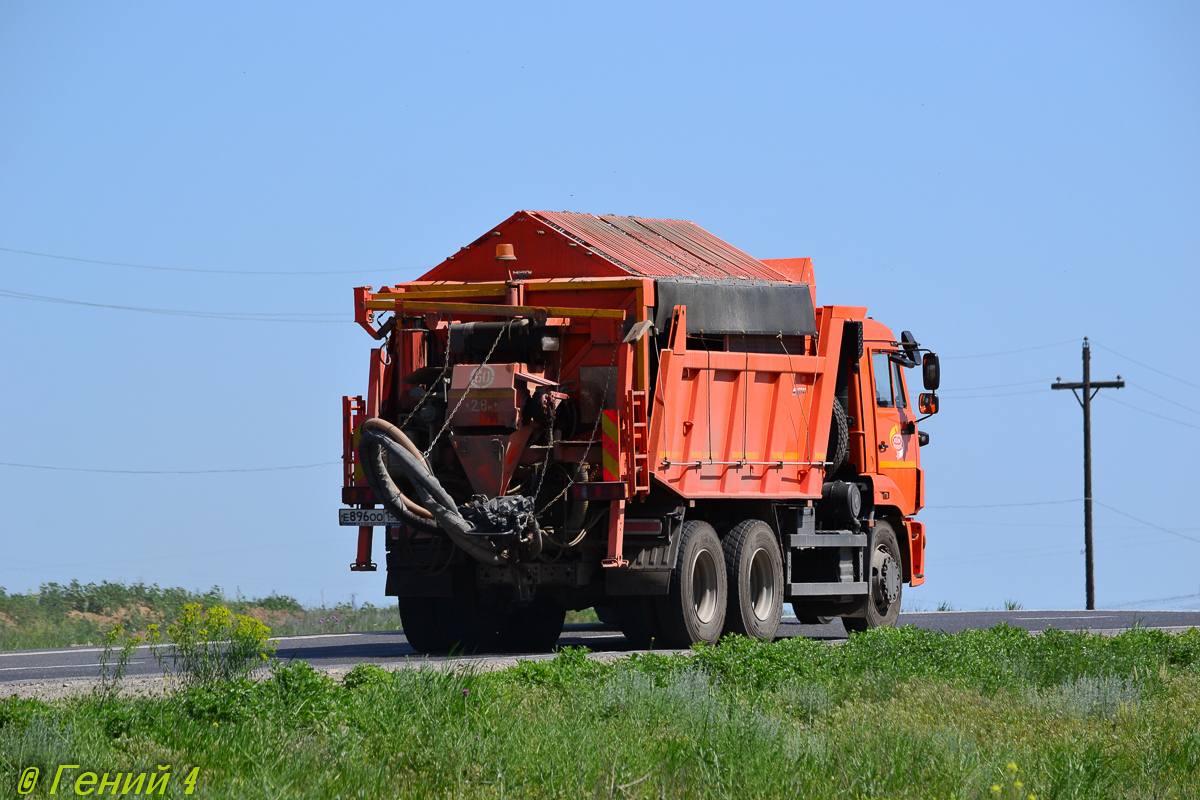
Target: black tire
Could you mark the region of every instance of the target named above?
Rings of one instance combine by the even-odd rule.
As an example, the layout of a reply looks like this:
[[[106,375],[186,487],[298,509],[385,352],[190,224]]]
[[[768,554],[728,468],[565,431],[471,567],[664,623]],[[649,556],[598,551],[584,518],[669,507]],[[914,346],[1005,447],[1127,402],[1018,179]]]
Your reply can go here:
[[[668,594],[657,598],[658,619],[661,630],[661,642],[664,647],[685,648],[697,642],[716,643],[723,630],[728,600],[728,591],[723,551],[720,540],[712,526],[703,521],[688,521],[683,524],[676,562],[670,575],[670,588]]]
[[[806,610],[797,604],[793,603],[793,608],[796,612],[798,623],[806,625],[826,625],[838,617],[815,614]]]
[[[774,640],[781,620],[784,591],[783,562],[778,543],[773,531],[767,523],[759,520],[745,520],[734,527],[722,541],[727,581],[728,600],[725,621],[725,630],[758,639]]]
[[[842,618],[848,632],[861,632],[870,628],[894,627],[897,623],[901,605],[903,581],[903,563],[896,535],[891,525],[885,521],[877,521],[875,527],[868,579],[868,594],[865,617]]]
[[[499,648],[506,621],[505,609],[507,597],[501,597],[497,591],[485,591],[476,584],[475,564],[471,563],[456,571],[453,577],[453,597],[436,599],[437,617],[450,652],[467,654],[493,652]]]
[[[611,605],[600,605],[593,608],[600,623],[610,628],[620,628],[620,623],[619,618],[615,606]]]
[[[397,600],[404,635],[411,646],[420,653],[426,654],[443,653],[449,649],[449,644],[438,621],[437,608],[438,598],[412,597],[402,597]]]
[[[827,451],[827,461],[831,462],[826,471],[826,476],[834,476],[847,461],[849,449],[849,428],[847,414],[841,403],[835,400],[832,405],[833,411],[830,428],[830,436]]]
[[[508,652],[527,653],[545,653],[551,651],[562,633],[566,612],[561,605],[547,600],[535,599],[528,607],[515,610],[506,617],[500,640],[500,647]]]
[[[653,597],[645,596],[622,596],[612,598],[614,612],[617,618],[617,623],[632,649],[645,650],[653,648],[661,639],[661,633],[656,605]]]

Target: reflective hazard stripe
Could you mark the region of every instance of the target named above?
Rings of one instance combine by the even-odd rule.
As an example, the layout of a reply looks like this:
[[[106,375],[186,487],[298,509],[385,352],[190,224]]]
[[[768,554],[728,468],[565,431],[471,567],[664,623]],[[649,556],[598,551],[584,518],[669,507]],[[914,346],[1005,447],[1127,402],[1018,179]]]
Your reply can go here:
[[[617,414],[616,410],[604,410],[602,416],[603,481],[620,481],[620,453]]]

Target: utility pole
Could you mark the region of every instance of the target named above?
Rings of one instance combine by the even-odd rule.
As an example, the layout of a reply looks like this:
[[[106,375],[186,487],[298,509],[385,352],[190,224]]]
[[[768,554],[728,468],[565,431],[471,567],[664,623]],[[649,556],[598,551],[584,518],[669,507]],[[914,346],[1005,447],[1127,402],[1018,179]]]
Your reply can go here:
[[[1091,445],[1091,400],[1100,389],[1105,388],[1121,389],[1126,385],[1119,374],[1114,381],[1090,381],[1090,349],[1088,338],[1084,337],[1082,347],[1082,382],[1062,382],[1060,376],[1050,387],[1054,390],[1072,389],[1083,410],[1084,470],[1084,506],[1086,585],[1086,610],[1094,610],[1095,606],[1094,580]]]

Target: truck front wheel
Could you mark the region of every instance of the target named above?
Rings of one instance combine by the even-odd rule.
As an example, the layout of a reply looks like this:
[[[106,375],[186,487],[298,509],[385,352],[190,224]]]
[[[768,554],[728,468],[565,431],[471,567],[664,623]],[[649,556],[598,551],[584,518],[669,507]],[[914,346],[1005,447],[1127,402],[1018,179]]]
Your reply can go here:
[[[848,632],[859,632],[878,627],[895,626],[900,612],[903,580],[903,567],[897,538],[891,525],[885,521],[877,521],[874,530],[874,544],[870,559],[870,572],[868,576],[868,596],[865,617],[843,617],[843,623]]]
[[[774,532],[765,522],[758,520],[745,520],[734,527],[722,541],[728,588],[728,604],[726,614],[726,627],[728,631],[760,639],[773,640],[780,624],[783,595],[783,566],[781,553]]]
[[[668,647],[685,648],[696,642],[716,643],[724,627],[727,603],[727,582],[722,545],[713,527],[705,522],[692,520],[684,523],[676,561],[671,573],[669,594],[658,598],[658,615],[663,642]]]

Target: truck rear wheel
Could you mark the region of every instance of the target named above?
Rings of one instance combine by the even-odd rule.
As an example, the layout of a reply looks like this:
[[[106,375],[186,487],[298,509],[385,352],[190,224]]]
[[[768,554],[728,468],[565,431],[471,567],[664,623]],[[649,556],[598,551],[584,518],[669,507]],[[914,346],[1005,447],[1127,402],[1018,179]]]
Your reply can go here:
[[[499,647],[506,620],[504,610],[507,599],[494,590],[485,590],[477,585],[474,563],[457,570],[453,577],[453,596],[449,598],[436,598],[437,620],[450,651],[468,654],[480,652],[493,652]]]
[[[655,599],[649,596],[620,596],[612,598],[614,611],[616,615],[619,627],[632,648],[642,650],[650,649],[662,639]]]
[[[562,633],[566,611],[560,604],[536,598],[528,607],[518,609],[507,616],[501,636],[500,645],[503,649],[523,653],[548,653],[554,646]]]
[[[684,523],[676,563],[672,569],[669,593],[657,599],[658,616],[663,644],[668,647],[685,648],[696,642],[716,643],[722,633],[728,601],[727,580],[721,543],[713,527],[705,522],[692,520]]]
[[[754,519],[741,522],[730,531],[722,541],[727,580],[728,600],[725,622],[725,630],[759,639],[773,640],[780,624],[783,596],[783,563],[778,543],[771,527],[763,521]]]
[[[403,632],[409,644],[418,652],[425,654],[446,652],[449,648],[437,619],[437,598],[415,597],[399,597],[398,604]]]
[[[885,521],[877,521],[874,530],[874,544],[870,561],[870,573],[868,577],[868,596],[865,617],[843,617],[843,623],[848,632],[861,632],[871,628],[895,626],[900,612],[903,580],[903,566],[897,538],[891,525]]]

